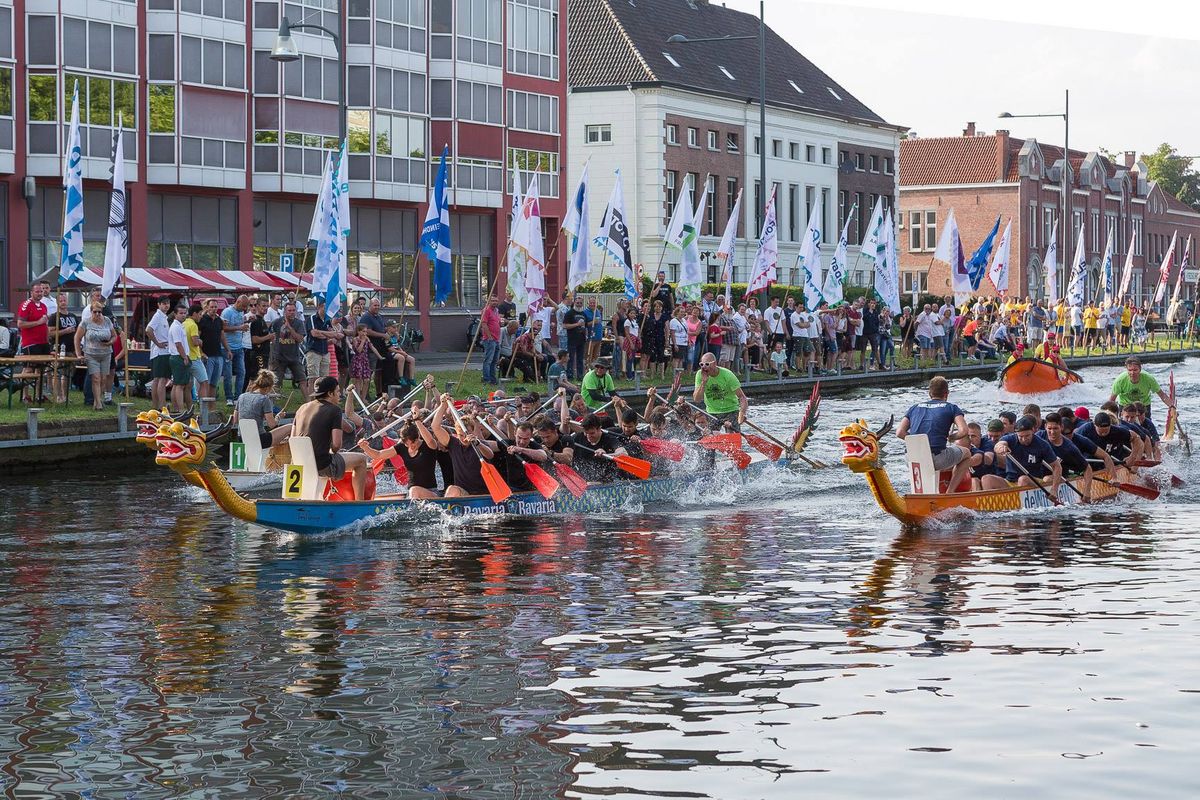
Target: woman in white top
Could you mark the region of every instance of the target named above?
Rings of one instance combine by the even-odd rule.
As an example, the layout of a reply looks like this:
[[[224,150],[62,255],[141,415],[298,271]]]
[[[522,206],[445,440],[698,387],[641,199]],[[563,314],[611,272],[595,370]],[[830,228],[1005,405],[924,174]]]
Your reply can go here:
[[[676,305],[673,310],[673,315],[668,324],[669,337],[672,345],[672,361],[675,371],[681,370],[684,361],[688,355],[688,327],[684,317],[684,310],[682,305]]]

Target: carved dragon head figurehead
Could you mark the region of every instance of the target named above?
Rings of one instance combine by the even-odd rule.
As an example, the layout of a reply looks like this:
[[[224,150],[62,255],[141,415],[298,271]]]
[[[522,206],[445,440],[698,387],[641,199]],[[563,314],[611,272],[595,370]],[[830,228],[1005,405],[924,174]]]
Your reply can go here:
[[[182,474],[193,471],[207,463],[207,444],[205,434],[199,429],[178,421],[161,424],[156,435],[157,453],[156,464],[170,467]]]
[[[844,451],[842,462],[854,472],[862,473],[881,468],[882,448],[879,441],[891,430],[894,418],[877,431],[870,430],[866,420],[858,420],[845,427],[838,436]]]
[[[149,409],[138,414],[136,418],[136,441],[150,449],[157,450],[157,436],[159,428],[164,424],[168,424],[174,421],[164,407],[161,411],[157,409]]]

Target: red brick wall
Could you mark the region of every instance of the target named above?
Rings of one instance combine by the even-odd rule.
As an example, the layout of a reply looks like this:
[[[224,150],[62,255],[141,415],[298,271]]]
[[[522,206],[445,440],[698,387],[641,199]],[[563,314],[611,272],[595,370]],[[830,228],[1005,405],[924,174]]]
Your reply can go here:
[[[696,192],[703,191],[705,176],[711,174],[715,180],[714,235],[720,236],[731,209],[726,198],[726,178],[737,177],[739,188],[745,189],[745,165],[747,138],[744,127],[720,124],[707,120],[666,113],[662,135],[666,143],[666,125],[678,125],[679,145],[667,144],[665,148],[665,170],[677,172],[677,192],[682,189],[686,174],[690,172],[697,175]],[[729,153],[726,148],[726,135],[730,132],[737,134],[739,141],[739,153]],[[717,131],[717,150],[709,150],[707,144],[709,130]],[[688,127],[697,128],[697,147],[689,147],[688,138]],[[663,218],[668,217],[672,209],[667,205],[664,191]],[[694,194],[693,205],[698,199]]]

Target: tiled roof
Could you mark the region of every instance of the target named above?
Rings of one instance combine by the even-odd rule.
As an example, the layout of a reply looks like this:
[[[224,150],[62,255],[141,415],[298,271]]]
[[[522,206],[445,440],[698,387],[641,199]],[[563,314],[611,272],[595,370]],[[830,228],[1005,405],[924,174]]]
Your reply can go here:
[[[639,82],[653,82],[745,99],[759,98],[758,17],[702,0],[569,0],[569,81],[572,88],[609,87]],[[767,27],[767,102],[881,124],[889,124]],[[740,40],[728,43],[668,44],[666,40],[676,33],[695,39],[753,35],[754,40]]]
[[[1195,215],[1200,212],[1190,206],[1163,189],[1163,195],[1165,198],[1169,210],[1173,211],[1186,213]]]
[[[905,139],[900,142],[900,186],[913,186],[998,182],[1007,177],[999,175],[997,155],[997,137],[993,135]]]

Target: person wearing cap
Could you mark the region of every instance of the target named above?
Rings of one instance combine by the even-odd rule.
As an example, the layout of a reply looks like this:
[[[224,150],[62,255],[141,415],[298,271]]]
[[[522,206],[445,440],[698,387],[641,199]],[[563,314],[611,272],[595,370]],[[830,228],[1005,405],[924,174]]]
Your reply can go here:
[[[1175,406],[1169,396],[1163,391],[1155,378],[1148,373],[1143,372],[1140,359],[1131,355],[1125,362],[1126,372],[1114,381],[1109,401],[1117,402],[1122,407],[1134,402],[1140,403],[1145,406],[1147,417],[1151,416],[1151,400],[1153,395],[1157,395],[1170,410],[1175,410]]]
[[[1030,477],[1040,479],[1049,476],[1051,480],[1050,493],[1057,498],[1062,479],[1062,462],[1047,440],[1036,437],[1036,421],[1030,415],[1024,415],[1017,420],[1014,433],[1005,435],[995,446],[994,452],[1005,474],[985,476],[981,482],[984,490],[1002,489],[1014,484],[1019,487],[1032,487],[1036,485]],[[1018,467],[1018,463],[1024,467],[1024,472]]]
[[[959,485],[970,467],[970,452],[967,447],[954,443],[970,439],[963,409],[948,401],[949,383],[942,375],[930,379],[928,390],[930,400],[913,405],[906,413],[897,428],[896,436],[902,440],[910,434],[926,434],[933,459],[933,466],[936,471],[952,470],[949,485],[952,491]]]
[[[719,366],[715,357],[710,352],[701,357],[700,369],[696,374],[694,383],[693,402],[698,404],[703,400],[706,412],[716,418],[731,432],[740,432],[740,426],[744,422],[748,408],[748,399],[737,376],[728,369]]]
[[[348,471],[352,473],[352,481],[355,499],[364,500],[369,467],[367,456],[361,453],[341,452],[343,441],[343,412],[340,406],[341,390],[337,379],[326,375],[316,382],[312,400],[300,406],[295,415],[292,432],[292,436],[306,436],[310,439],[319,475],[336,481],[342,478]]]
[[[1101,411],[1095,415],[1094,419],[1075,428],[1073,439],[1077,445],[1080,438],[1088,439],[1110,456],[1113,462],[1121,462],[1126,468],[1131,468],[1141,459],[1142,453],[1141,439],[1127,429],[1116,424],[1116,420],[1109,412]]]
[[[609,402],[611,398],[616,396],[615,382],[609,373],[608,364],[605,359],[597,359],[592,364],[592,368],[583,378],[581,385],[581,395],[586,406],[593,411],[597,410]]]

